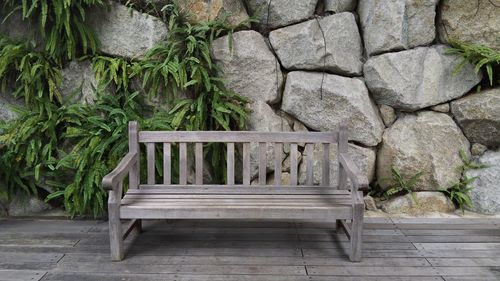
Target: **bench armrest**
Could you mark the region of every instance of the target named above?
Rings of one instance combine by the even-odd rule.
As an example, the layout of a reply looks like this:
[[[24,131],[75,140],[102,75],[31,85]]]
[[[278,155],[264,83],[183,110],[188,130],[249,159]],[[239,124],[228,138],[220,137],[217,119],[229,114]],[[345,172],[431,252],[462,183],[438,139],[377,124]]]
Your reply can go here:
[[[369,184],[368,178],[361,173],[361,172],[348,154],[344,153],[340,153],[339,160],[340,164],[345,170],[347,175],[351,181],[353,185],[354,190],[368,190]]]
[[[102,181],[103,188],[107,190],[114,190],[119,182],[123,181],[123,180],[129,172],[131,168],[138,160],[138,154],[129,152],[125,157],[121,159],[121,160],[115,169],[105,176]]]

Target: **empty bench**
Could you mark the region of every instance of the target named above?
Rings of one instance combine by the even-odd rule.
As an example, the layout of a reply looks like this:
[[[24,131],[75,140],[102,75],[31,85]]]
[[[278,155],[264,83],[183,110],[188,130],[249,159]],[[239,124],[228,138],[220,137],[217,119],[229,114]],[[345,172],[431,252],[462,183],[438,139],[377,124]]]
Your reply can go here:
[[[336,223],[336,228],[343,228],[349,239],[351,248],[349,255],[351,261],[360,261],[362,256],[362,236],[364,207],[361,189],[368,188],[368,180],[359,171],[348,154],[348,141],[346,128],[341,126],[338,132],[238,132],[206,131],[189,132],[139,131],[137,122],[129,122],[129,151],[113,171],[103,178],[103,187],[109,191],[108,209],[111,258],[115,261],[123,260],[124,254],[123,240],[133,231],[141,232],[141,219],[301,219],[328,220]],[[215,142],[227,144],[227,168],[226,185],[211,185],[203,183],[203,144]],[[282,185],[282,165],[285,145],[289,147],[290,163],[290,181],[288,185]],[[258,148],[258,185],[251,185],[251,145]],[[163,150],[163,176],[162,183],[156,183],[155,154],[156,144]],[[300,145],[305,147],[303,160],[306,166],[305,184],[298,186],[298,149]],[[140,178],[140,143],[145,144],[147,161],[147,175],[146,184],[142,184]],[[320,147],[321,163],[321,181],[315,185],[313,147]],[[274,160],[274,182],[267,185],[268,144],[272,144]],[[195,175],[193,184],[188,184],[188,147],[194,146]],[[242,178],[241,183],[235,182],[235,148],[236,144],[241,148]],[[178,148],[179,155],[178,183],[172,183],[172,150]],[[333,163],[339,165],[338,182],[332,184],[330,178],[330,167]],[[330,150],[332,145],[338,146],[335,163],[330,158]],[[123,195],[123,181],[128,176],[128,189]],[[123,225],[121,219],[129,221]]]

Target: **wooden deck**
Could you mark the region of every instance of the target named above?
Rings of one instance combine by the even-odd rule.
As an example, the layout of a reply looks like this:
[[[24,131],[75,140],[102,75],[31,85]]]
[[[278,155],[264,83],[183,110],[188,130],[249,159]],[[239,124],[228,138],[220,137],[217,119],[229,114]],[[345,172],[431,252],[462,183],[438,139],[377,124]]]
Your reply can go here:
[[[473,281],[500,280],[500,219],[401,219],[373,218],[368,220],[364,234],[364,260],[360,263],[351,263],[347,256],[348,245],[346,237],[331,230],[332,225],[324,223],[298,222],[199,221],[145,221],[145,230],[132,245],[128,239],[126,260],[119,262],[110,262],[107,223],[102,221],[29,220],[0,220],[0,280],[44,280],[111,281],[142,280],[147,281],[174,280],[181,281],[196,280],[219,281],[223,280],[316,281],[330,280],[351,281],[451,281],[466,280]]]

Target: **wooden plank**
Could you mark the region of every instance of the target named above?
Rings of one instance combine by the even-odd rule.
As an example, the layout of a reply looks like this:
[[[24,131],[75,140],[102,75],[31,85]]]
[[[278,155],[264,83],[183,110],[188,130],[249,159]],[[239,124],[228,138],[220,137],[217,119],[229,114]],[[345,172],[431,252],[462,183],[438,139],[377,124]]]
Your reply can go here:
[[[256,281],[311,281],[307,276],[280,274],[282,275],[270,275],[264,274],[260,275],[236,274],[235,275],[229,274],[219,275],[221,274],[190,274],[164,273],[148,274],[136,273],[132,274],[120,273],[100,273],[78,272],[51,272],[44,277],[44,281],[72,281],[76,280],[95,281],[100,281],[104,280],[109,281],[131,281],[135,280],[148,281],[163,281],[167,280],[184,281]],[[433,280],[421,279],[420,281],[435,281]],[[402,280],[405,281],[415,281],[413,280]]]
[[[235,181],[235,173],[234,175],[235,167],[235,159],[234,155],[235,149],[234,143],[227,143],[227,185],[234,185]]]
[[[413,243],[417,249],[426,250],[443,250],[441,249],[448,250],[500,250],[500,243]]]
[[[250,143],[245,142],[244,144],[243,142],[243,185],[250,185]]]
[[[314,148],[312,143],[307,143],[305,144],[306,164],[306,185],[310,185],[309,186],[313,185],[313,179],[314,181],[313,174],[313,168],[314,170],[313,163],[313,148]]]
[[[471,267],[485,267],[500,266],[500,257],[493,257],[491,258],[426,258],[432,266],[439,267],[445,266],[446,267],[456,266]]]
[[[198,142],[195,146],[195,171],[196,177],[195,182],[198,186],[203,184],[203,143]]]
[[[338,180],[338,184],[337,185],[339,189],[347,189],[347,175],[346,170],[344,166],[340,164],[340,157],[341,153],[348,153],[348,136],[347,129],[345,126],[341,126],[338,133],[338,142],[337,157],[339,164]]]
[[[298,171],[298,162],[297,164],[298,156],[298,147],[297,143],[291,143],[290,146],[290,184],[291,186],[295,186],[297,185]]]
[[[163,180],[163,184],[168,185],[172,184],[171,183],[171,144],[169,143],[163,143],[163,172],[164,176]]]
[[[277,187],[281,185],[282,178],[281,180],[282,175],[282,171],[283,151],[283,143],[275,143],[273,144],[274,148],[274,183]]]
[[[141,185],[139,191],[131,190],[127,191],[127,194],[147,193],[156,194],[175,194],[179,193],[184,194],[346,194],[350,194],[350,192],[343,190],[334,190],[334,189],[317,186],[277,186],[271,185],[266,187],[237,185],[233,187],[229,188],[225,185],[203,185],[202,187],[190,185],[178,185],[174,186],[162,185],[157,185],[151,186],[145,185]]]
[[[128,175],[134,164],[138,162],[138,154],[128,152],[125,156],[119,163],[113,171],[112,171],[103,178],[102,183],[104,189],[111,190],[115,188],[119,182],[122,182],[124,178]]]
[[[155,184],[155,143],[148,143],[146,144],[147,148],[147,183],[151,185]]]
[[[0,280],[5,281],[13,281],[28,280],[32,280],[36,281],[41,279],[44,275],[46,273],[45,271],[23,270],[1,270],[0,268]]]
[[[443,267],[439,268],[427,267],[415,267],[405,266],[391,267],[387,266],[373,267],[360,267],[348,266],[342,267],[320,266],[306,266],[309,275],[324,275],[347,276],[355,275],[358,276],[440,276],[444,275],[453,276],[493,276],[494,273],[488,270],[482,268],[468,267]]]
[[[173,132],[163,131],[141,131],[139,134],[139,142],[180,142],[233,142],[237,143],[246,142],[267,142],[271,143],[276,142],[294,142],[298,143],[302,142],[311,143],[331,143],[337,141],[337,134],[333,132],[267,132],[245,131],[177,131]]]
[[[187,183],[187,144],[184,142],[180,143],[179,144],[179,184],[184,185],[188,184]]]
[[[339,200],[347,201],[350,199],[349,195],[341,194],[343,195],[329,194],[308,194],[304,195],[300,194],[168,194],[132,193],[124,195],[126,196],[122,199],[134,201],[147,200],[155,201],[153,200],[164,200],[171,199],[175,200],[192,199],[200,200],[209,199],[219,200],[220,199],[232,199],[236,200],[240,199],[249,200],[253,199],[262,200],[269,200],[273,199],[301,201],[307,199],[313,199],[325,204],[329,204]]]
[[[138,139],[139,124],[135,121],[130,121],[128,130],[129,148],[129,152],[134,154],[140,155],[140,147]],[[140,161],[137,161],[130,170],[129,175],[129,189],[135,189],[139,187],[140,181]]]
[[[3,252],[0,256],[0,263],[6,263],[14,261],[20,263],[44,262],[52,263],[56,263],[65,255],[58,253],[37,253],[15,252]],[[109,257],[106,258],[109,260]]]
[[[267,167],[267,143],[263,142],[259,142],[259,185],[263,186],[266,185]]]
[[[329,143],[325,143],[324,142],[322,151],[323,155],[322,162],[322,178],[321,185],[324,186],[330,186],[330,145]]]
[[[422,235],[418,235],[416,236],[406,236],[409,241],[416,243],[459,243],[468,242],[475,243],[496,242],[500,242],[500,236],[485,236],[487,235],[479,236],[474,236],[452,235],[446,235],[442,236],[434,235],[430,235],[426,236]]]

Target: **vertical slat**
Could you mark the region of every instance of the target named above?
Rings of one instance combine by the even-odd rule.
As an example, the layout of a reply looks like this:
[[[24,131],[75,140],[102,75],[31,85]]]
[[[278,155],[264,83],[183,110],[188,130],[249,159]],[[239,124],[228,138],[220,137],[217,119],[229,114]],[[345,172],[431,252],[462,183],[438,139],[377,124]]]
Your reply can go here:
[[[311,186],[313,185],[313,144],[309,143],[307,143],[305,148],[306,156],[306,185]]]
[[[188,184],[187,183],[187,144],[185,143],[179,143],[179,184],[184,185]]]
[[[297,185],[298,164],[297,162],[298,154],[298,144],[296,143],[291,143],[290,148],[290,169],[291,173],[290,178],[290,185],[295,186]]]
[[[330,144],[328,143],[324,143],[323,146],[323,150],[322,169],[322,181],[321,185],[324,186],[330,186]]]
[[[195,146],[195,166],[196,172],[195,170],[196,176],[196,180],[195,178],[196,185],[202,185],[203,183],[203,143],[196,143]]]
[[[155,143],[148,143],[146,144],[147,148],[147,183],[151,185],[155,184]]]
[[[163,179],[164,184],[169,185],[171,184],[171,144],[169,143],[163,143],[163,165],[164,177],[164,181]]]
[[[259,143],[259,185],[266,185],[266,176],[267,168],[266,170],[267,162],[267,143]]]
[[[283,148],[283,143],[274,143],[274,155],[275,159],[274,164],[274,182],[276,186],[280,186],[281,184],[282,178],[281,180],[282,172],[282,168]]]
[[[347,127],[343,125],[341,125],[339,129],[338,144],[338,151],[337,160],[339,163],[339,168],[338,189],[341,190],[345,190],[347,187],[347,176],[346,172],[344,168],[340,163],[338,159],[340,159],[340,153],[347,153],[348,151],[348,136]]]
[[[246,185],[250,185],[250,143],[243,143],[243,184]]]
[[[234,143],[227,143],[227,185],[234,185],[234,169],[235,165],[234,164]]]
[[[129,142],[129,152],[135,153],[139,154],[140,152],[138,138],[139,124],[135,121],[130,121],[129,124],[129,130],[128,134]],[[133,189],[137,189],[140,183],[140,163],[139,156],[135,165],[133,165],[129,174],[129,188]]]

